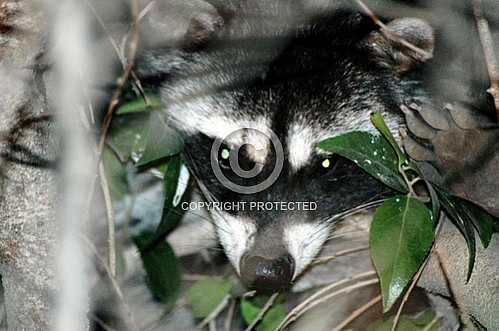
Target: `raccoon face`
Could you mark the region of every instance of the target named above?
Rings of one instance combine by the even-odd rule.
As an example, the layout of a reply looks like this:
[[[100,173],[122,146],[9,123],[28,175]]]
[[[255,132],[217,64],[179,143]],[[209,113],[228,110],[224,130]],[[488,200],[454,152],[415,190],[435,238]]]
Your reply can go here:
[[[394,130],[401,123],[396,111],[405,98],[414,97],[417,83],[401,78],[402,72],[413,66],[414,59],[382,36],[368,19],[357,13],[337,12],[274,43],[253,40],[235,43],[218,43],[216,47],[183,55],[182,64],[162,90],[162,99],[171,122],[183,135],[185,142],[185,157],[191,171],[208,201],[219,204],[211,212],[219,238],[229,259],[244,282],[250,287],[262,290],[285,290],[314,258],[328,238],[331,227],[339,213],[390,194],[389,190],[346,159],[320,150],[315,145],[323,139],[351,130],[372,130],[369,118],[372,111],[380,111]],[[429,51],[433,48],[427,24],[416,19],[392,25],[406,38]]]

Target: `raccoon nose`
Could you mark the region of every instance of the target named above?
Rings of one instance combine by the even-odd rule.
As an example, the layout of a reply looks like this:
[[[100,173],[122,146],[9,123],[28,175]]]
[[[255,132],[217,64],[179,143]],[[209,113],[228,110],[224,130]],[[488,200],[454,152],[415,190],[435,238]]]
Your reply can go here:
[[[258,291],[280,291],[288,289],[291,285],[292,278],[294,273],[294,259],[288,254],[287,254],[276,259],[270,259],[265,257],[253,255],[245,255],[241,260],[241,264],[240,268],[241,272],[241,278],[243,282],[247,286]]]

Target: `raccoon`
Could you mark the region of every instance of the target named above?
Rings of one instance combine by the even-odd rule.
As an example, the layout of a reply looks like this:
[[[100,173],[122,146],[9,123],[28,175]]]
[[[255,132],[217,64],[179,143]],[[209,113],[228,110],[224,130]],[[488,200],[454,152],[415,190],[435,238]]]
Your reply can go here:
[[[168,121],[183,137],[185,144],[184,159],[207,201],[217,206],[210,211],[221,245],[240,278],[248,287],[263,291],[281,291],[290,287],[318,253],[330,234],[340,214],[355,207],[391,194],[390,189],[368,175],[353,162],[317,148],[316,144],[326,138],[352,130],[373,131],[369,115],[375,111],[381,112],[391,129],[396,131],[402,123],[399,106],[407,102],[421,101],[427,97],[416,73],[431,58],[434,42],[433,30],[425,21],[413,18],[395,19],[387,25],[397,39],[382,32],[371,18],[352,8],[335,8],[309,19],[295,2],[285,2],[265,13],[265,18],[252,19],[262,10],[249,6],[219,12],[217,24],[206,24],[194,17],[185,39],[174,49],[170,47],[150,50],[142,54],[143,74],[156,79],[160,84],[160,95]],[[409,49],[400,43],[401,38],[422,49],[423,53]]]

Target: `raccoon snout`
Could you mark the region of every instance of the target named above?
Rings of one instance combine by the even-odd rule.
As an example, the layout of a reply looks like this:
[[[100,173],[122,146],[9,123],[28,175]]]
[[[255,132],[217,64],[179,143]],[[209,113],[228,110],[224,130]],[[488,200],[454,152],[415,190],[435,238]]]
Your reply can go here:
[[[276,259],[268,258],[260,256],[247,254],[242,257],[240,267],[242,282],[248,287],[262,292],[275,291],[282,291],[288,289],[291,285],[295,267],[294,259],[288,254],[282,256]]]

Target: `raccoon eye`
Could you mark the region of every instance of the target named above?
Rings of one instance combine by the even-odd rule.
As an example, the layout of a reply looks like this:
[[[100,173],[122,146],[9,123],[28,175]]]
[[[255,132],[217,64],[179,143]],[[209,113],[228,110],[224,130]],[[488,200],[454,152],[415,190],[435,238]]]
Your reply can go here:
[[[223,148],[221,151],[220,155],[221,159],[225,160],[229,159],[230,154],[230,150],[226,148]]]
[[[227,146],[222,146],[219,151],[218,159],[220,164],[222,168],[226,169],[230,169],[230,159],[229,161],[231,151],[230,150]]]
[[[322,166],[322,168],[326,169],[330,168],[331,164],[331,162],[329,158],[325,159],[324,159],[321,164]]]
[[[332,157],[328,157],[321,160],[320,161],[320,165],[318,166],[318,170],[321,175],[328,175],[332,172],[335,167],[335,163],[333,158]]]

